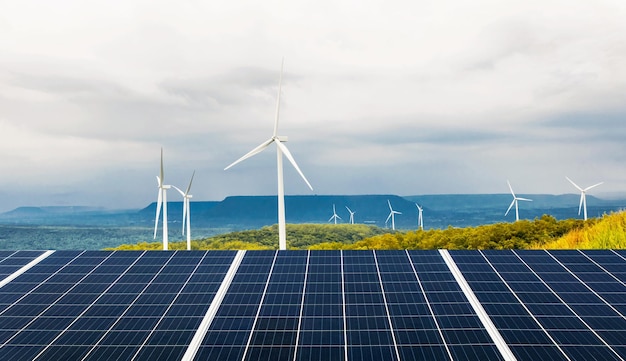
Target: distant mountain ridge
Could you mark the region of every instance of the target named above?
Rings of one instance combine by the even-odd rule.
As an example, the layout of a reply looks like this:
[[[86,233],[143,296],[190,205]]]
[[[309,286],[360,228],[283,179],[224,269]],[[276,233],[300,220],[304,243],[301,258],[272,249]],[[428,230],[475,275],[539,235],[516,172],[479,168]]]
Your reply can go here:
[[[512,199],[510,194],[456,194],[403,196],[383,195],[294,195],[285,197],[287,223],[327,223],[332,215],[332,208],[334,204],[341,223],[347,223],[349,219],[348,207],[355,212],[354,218],[356,223],[365,223],[384,227],[389,213],[388,200],[395,211],[402,212],[395,216],[396,229],[415,229],[417,225],[417,204],[424,208],[423,215],[425,228],[467,227],[502,222],[513,222],[514,212],[504,215]],[[20,207],[0,215],[0,223],[22,224],[130,226],[153,227],[156,203],[152,203],[142,209],[112,210],[96,207]],[[276,196],[230,196],[221,201],[191,201],[192,227],[206,228],[245,229],[256,228],[276,223],[277,205]],[[552,195],[540,194],[519,194],[533,202],[520,202],[519,210],[521,219],[533,219],[547,213],[558,219],[578,218],[579,194]],[[589,217],[595,217],[609,212],[626,208],[626,200],[605,200],[587,195]],[[168,220],[173,223],[179,223],[182,218],[182,202],[168,202]]]

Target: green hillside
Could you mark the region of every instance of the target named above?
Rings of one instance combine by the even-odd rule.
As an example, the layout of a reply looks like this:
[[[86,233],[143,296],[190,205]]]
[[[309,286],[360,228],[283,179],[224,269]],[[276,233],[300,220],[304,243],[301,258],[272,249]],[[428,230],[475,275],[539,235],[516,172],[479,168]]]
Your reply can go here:
[[[620,212],[585,221],[577,219],[557,220],[553,216],[545,215],[532,221],[524,220],[511,223],[500,223],[475,227],[455,228],[394,232],[376,226],[341,224],[287,224],[287,243],[289,249],[312,249],[321,250],[339,249],[352,250],[375,249],[516,249],[541,248],[626,248],[626,212]],[[192,249],[276,249],[278,236],[276,225],[255,230],[235,232],[192,241]],[[118,246],[114,249],[161,249],[161,242]],[[185,242],[170,243],[170,249],[185,249]]]

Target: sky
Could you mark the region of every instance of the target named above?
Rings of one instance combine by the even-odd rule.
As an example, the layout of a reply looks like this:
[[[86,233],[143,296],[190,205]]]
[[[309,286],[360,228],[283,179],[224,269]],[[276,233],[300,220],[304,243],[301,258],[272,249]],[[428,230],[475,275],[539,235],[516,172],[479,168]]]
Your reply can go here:
[[[114,209],[141,208],[156,200],[160,150],[164,152],[165,182],[185,189],[194,170],[193,200],[218,201],[230,195],[276,195],[276,152],[274,146],[224,172],[225,167],[272,135],[281,63],[284,58],[279,133],[290,138],[286,144],[314,189],[310,191],[294,169],[285,162],[285,194],[408,194],[508,193],[507,179],[517,194],[558,194],[579,192],[565,179],[566,175],[583,187],[603,181],[590,195],[626,198],[626,4],[623,0],[460,1],[372,1],[311,1],[89,0],[0,0],[0,212],[20,206],[94,206]],[[180,201],[179,195],[170,192],[168,200]]]

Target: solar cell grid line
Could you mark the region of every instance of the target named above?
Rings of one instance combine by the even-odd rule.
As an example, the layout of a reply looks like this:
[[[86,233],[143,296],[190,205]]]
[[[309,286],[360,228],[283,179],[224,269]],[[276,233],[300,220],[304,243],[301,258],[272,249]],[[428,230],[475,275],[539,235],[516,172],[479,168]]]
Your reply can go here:
[[[578,252],[591,262],[597,267],[604,271],[607,275],[619,283],[626,287],[626,283],[618,277],[611,272],[605,265],[601,264],[597,261],[597,257],[593,257],[593,255],[589,255],[590,251],[576,250]],[[606,251],[602,253],[602,258],[606,259],[607,257],[610,258],[620,257],[615,255],[609,254],[608,255]],[[619,266],[621,270],[624,265],[623,259],[619,258],[620,259]]]
[[[503,356],[498,350],[494,342],[483,325],[439,251],[434,250],[430,251],[408,251],[412,265],[420,276],[420,280],[425,293],[429,298],[429,302],[453,358],[457,360],[502,360]]]
[[[219,288],[214,297],[193,337],[183,355],[181,361],[189,361],[193,360],[216,314],[227,291],[228,290],[246,252],[244,249],[236,252],[237,253],[232,262],[221,283]]]
[[[4,341],[0,345],[0,349],[7,344],[13,342],[11,341],[18,337],[26,330],[32,325],[41,320],[42,317],[62,299],[72,291],[79,283],[90,275],[111,256],[111,252],[105,258],[99,259],[98,263],[92,266],[91,270],[82,276],[77,282],[73,284],[68,288],[61,291],[57,294],[54,294],[50,302],[46,305],[47,304],[42,305],[45,306],[38,314],[33,317],[10,337]],[[38,340],[40,342],[44,342],[39,335]]]
[[[6,285],[3,289],[3,295],[8,295],[9,297],[3,297],[0,313],[0,317],[8,313],[15,313],[14,310],[20,302],[34,292],[45,288],[46,282],[52,279],[71,263],[76,260],[84,251],[78,254],[74,254],[67,258],[62,255],[60,257],[65,263],[62,265],[49,264],[51,265],[44,265],[40,261],[35,269],[31,269],[31,273],[35,273],[34,275],[30,274],[22,274],[11,282]],[[30,313],[34,312],[37,307],[33,307],[30,311]],[[24,316],[23,312],[17,312],[17,315]],[[0,343],[5,340],[0,339]],[[46,306],[38,306],[42,308]]]
[[[421,359],[440,360],[452,360],[453,358],[436,319],[421,285],[419,278],[411,262],[408,252],[404,251],[390,251],[376,252],[376,256],[392,323],[392,328],[396,336],[396,341],[399,351],[399,358],[403,360]]]
[[[340,250],[340,255],[341,277],[341,284],[342,306],[342,316],[343,326],[344,348],[344,361],[348,361],[348,355],[347,328],[346,305],[345,279],[343,250]]]
[[[179,251],[172,252],[149,254],[148,259],[150,256],[163,257],[162,261],[157,259],[154,265],[160,268],[153,275],[152,273],[148,282],[141,289],[134,298],[116,319],[93,344],[81,359],[83,361],[88,359],[95,360],[101,359],[106,360],[114,358],[117,359],[125,359],[132,354],[138,343],[146,337],[144,332],[129,333],[125,330],[115,334],[114,328],[130,312],[154,281],[161,273]],[[162,308],[159,304],[159,307],[155,307],[155,312],[148,312],[147,316],[162,314]],[[143,267],[139,262],[128,270],[131,275],[134,267]],[[149,269],[155,269],[152,267],[146,267]],[[136,316],[144,316],[141,313]]]
[[[80,297],[86,299],[80,302],[92,303],[88,304],[75,306],[70,308],[70,312],[63,316],[70,318],[68,323],[46,329],[52,337],[52,339],[39,347],[28,349],[28,353],[18,347],[13,347],[14,355],[15,359],[31,360],[35,360],[42,354],[64,334],[84,313],[88,311],[91,306],[101,297],[102,293],[100,296],[96,295],[91,299],[87,297]],[[120,253],[112,252],[98,252],[103,255],[108,254],[110,256]],[[67,359],[67,357],[51,357],[50,359]],[[100,267],[94,269],[94,272],[98,272],[101,268],[106,267],[101,265]],[[81,259],[76,257],[75,261],[84,264],[84,260],[77,261]],[[107,260],[113,260],[109,256]],[[87,254],[84,251],[81,255]],[[80,349],[80,347],[76,347],[76,349]],[[88,296],[88,294],[83,295]],[[70,307],[69,305],[65,307]]]
[[[302,313],[300,319],[300,326],[297,336],[295,359],[300,360],[345,360],[345,344],[343,308],[341,285],[341,256],[339,251],[309,251],[308,256],[308,264],[306,270],[306,281],[303,289],[304,301],[302,305]]]
[[[558,258],[553,254],[547,250],[543,250],[562,267],[573,277],[595,296],[599,299],[608,307],[612,310],[624,320],[626,320],[626,318],[623,313],[622,313],[605,299],[605,298],[592,287],[593,283],[591,285],[586,282],[574,272]],[[572,252],[576,252],[578,255],[577,251],[568,252],[570,257],[572,257]],[[626,329],[626,322],[623,329],[622,330]]]
[[[216,314],[199,348],[195,360],[241,360],[255,319],[266,284],[269,278],[269,273],[276,256],[276,251],[247,251]]]
[[[246,360],[292,360],[295,349],[295,342],[303,289],[306,267],[307,251],[279,251],[269,278],[269,282],[259,309],[255,324],[251,333],[250,343],[247,350]]]
[[[304,278],[302,290],[301,300],[297,326],[296,337],[294,344],[293,361],[297,361],[298,350],[298,346],[300,339],[300,333],[302,326],[302,321],[304,310],[304,305],[309,268],[310,260],[310,250],[308,250],[307,253],[305,270],[304,274]]]
[[[480,251],[467,251],[475,254],[475,263],[465,263],[458,260],[456,262],[486,310],[513,352],[521,359],[546,359],[555,360],[559,359],[572,360],[568,355],[533,314],[492,263],[486,254],[503,253],[504,251]],[[484,291],[477,290],[480,284],[487,283],[495,285]],[[483,271],[477,271],[478,266],[484,263],[490,268]],[[500,283],[507,290],[501,290]],[[506,303],[508,307],[500,307]]]
[[[345,293],[348,355],[348,360],[398,360],[394,345],[387,312],[385,306],[373,251],[343,251]]]
[[[412,260],[408,250],[404,251],[408,260],[418,285],[419,289],[423,296],[427,306],[430,316],[431,316],[445,349],[446,354],[447,354],[449,359],[452,360],[454,359],[450,349],[442,331],[429,299],[429,297],[425,290],[419,275]]]
[[[55,252],[50,250],[44,252],[18,251],[6,257],[2,260],[0,265],[2,270],[0,277],[4,277],[0,282],[0,289],[13,280]]]
[[[582,359],[589,359],[590,354],[582,354],[582,352],[593,352],[593,357],[600,357],[606,359],[611,359],[624,360],[624,358],[595,330],[572,308],[573,304],[571,305],[562,298],[562,295],[555,291],[542,277],[535,269],[541,268],[545,270],[550,268],[546,265],[538,266],[535,258],[552,259],[544,253],[543,257],[535,252],[523,252],[512,250],[511,252],[536,276],[542,285],[546,287],[549,291],[574,317],[579,323],[583,325],[585,331],[590,331],[594,338],[586,337],[582,332],[575,342],[579,346],[587,342],[585,349],[579,349],[572,351],[581,354]],[[571,340],[577,336],[575,332],[579,329],[571,328],[578,326],[575,324],[570,324],[568,329],[562,330],[557,329],[549,331],[557,341],[562,343],[567,349],[566,343],[571,342]],[[593,345],[593,341],[597,342],[605,347],[601,348],[596,347],[592,350],[587,349]],[[553,321],[549,318],[540,318],[543,324],[549,321]],[[529,262],[535,264],[533,269]],[[559,327],[556,325],[551,327],[554,328]],[[523,253],[523,257],[518,253]]]
[[[388,302],[387,301],[387,296],[385,292],[385,287],[382,278],[379,264],[377,254],[374,249],[372,252],[374,259],[375,264],[381,289],[381,292],[385,308],[387,319],[389,323],[389,329],[390,329],[395,353],[397,360],[401,360],[401,359],[395,334],[392,320],[390,315]]]
[[[582,322],[575,317],[574,313],[555,296],[547,286],[542,284],[540,278],[530,269],[511,251],[504,252],[500,251],[483,251],[493,266],[512,289],[516,292],[522,303],[547,331],[569,358],[576,360],[600,359],[618,359],[612,352],[608,350]],[[494,305],[491,310],[497,314],[504,314],[515,308],[513,304],[505,308]],[[518,265],[522,265],[523,269],[518,269]],[[544,253],[543,258],[550,258]],[[542,253],[542,251],[532,251],[536,253]],[[520,329],[517,323],[514,327]],[[524,341],[524,335],[520,338]]]

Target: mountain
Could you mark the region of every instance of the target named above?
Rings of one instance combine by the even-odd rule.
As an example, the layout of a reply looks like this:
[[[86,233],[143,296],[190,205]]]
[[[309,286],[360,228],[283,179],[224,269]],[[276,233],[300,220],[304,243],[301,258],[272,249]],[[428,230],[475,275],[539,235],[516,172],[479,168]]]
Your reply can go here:
[[[395,216],[396,229],[415,229],[417,225],[417,203],[422,206],[425,228],[467,227],[502,222],[512,222],[515,218],[513,209],[505,218],[505,212],[512,200],[511,194],[447,194],[443,195],[415,195],[402,197],[397,195],[296,195],[285,197],[286,219],[288,223],[327,223],[332,214],[333,203],[343,224],[348,222],[349,216],[346,206],[355,212],[355,222],[385,227],[385,221],[389,214],[388,200],[392,205],[393,209],[402,213]],[[115,211],[89,207],[21,207],[0,215],[0,222],[13,224],[84,225],[153,227],[156,203],[152,203],[142,209]],[[191,201],[192,228],[218,228],[228,230],[252,229],[277,223],[277,196],[230,196],[221,201]],[[532,199],[532,202],[519,202],[520,219],[533,219],[547,213],[558,219],[578,218],[579,194],[552,195],[538,194],[520,194],[519,196]],[[626,200],[605,200],[587,195],[589,217],[597,217],[605,213],[626,208]],[[182,202],[168,202],[168,221],[175,224],[182,221]]]

